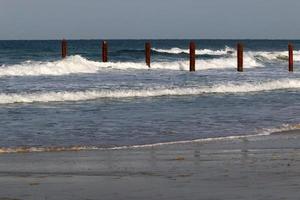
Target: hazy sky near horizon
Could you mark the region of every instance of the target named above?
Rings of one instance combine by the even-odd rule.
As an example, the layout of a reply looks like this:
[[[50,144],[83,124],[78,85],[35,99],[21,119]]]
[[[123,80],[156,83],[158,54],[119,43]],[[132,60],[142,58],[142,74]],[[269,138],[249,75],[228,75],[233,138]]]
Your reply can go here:
[[[59,39],[63,38],[74,39],[155,39],[159,38],[163,39],[167,38],[178,39],[184,38],[215,39],[300,39],[300,0],[0,0],[0,39]]]

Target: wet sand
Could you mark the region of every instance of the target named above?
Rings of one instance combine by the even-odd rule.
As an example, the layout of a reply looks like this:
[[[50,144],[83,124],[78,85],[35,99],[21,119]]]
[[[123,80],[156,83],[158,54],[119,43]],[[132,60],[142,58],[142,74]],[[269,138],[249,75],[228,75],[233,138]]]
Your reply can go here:
[[[0,154],[0,200],[23,199],[62,199],[66,200],[87,199],[103,199],[107,200],[114,199],[155,199],[159,200],[168,199],[187,199],[191,200],[202,199],[216,200],[221,199],[273,200],[280,199],[299,199],[300,193],[300,131],[292,131],[284,134],[274,134],[270,136],[253,137],[244,139],[178,144],[122,150],[101,150],[74,152],[59,152],[12,154]]]

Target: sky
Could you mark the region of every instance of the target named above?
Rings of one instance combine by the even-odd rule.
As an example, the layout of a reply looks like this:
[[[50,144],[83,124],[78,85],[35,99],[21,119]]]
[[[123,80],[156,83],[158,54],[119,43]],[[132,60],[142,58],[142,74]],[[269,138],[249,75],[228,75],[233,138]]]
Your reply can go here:
[[[0,0],[0,40],[15,39],[59,39],[63,38],[70,39],[300,39],[300,0]]]

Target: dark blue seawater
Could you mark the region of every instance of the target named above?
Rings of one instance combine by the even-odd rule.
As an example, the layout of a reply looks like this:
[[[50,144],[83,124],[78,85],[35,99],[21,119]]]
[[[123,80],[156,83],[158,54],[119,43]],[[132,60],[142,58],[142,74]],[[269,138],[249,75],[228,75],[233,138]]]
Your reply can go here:
[[[244,59],[245,73],[236,72],[236,40],[196,40],[197,48],[196,73],[190,73],[188,59],[189,40],[152,40],[152,64],[149,70],[144,61],[144,40],[109,40],[109,63],[101,63],[101,40],[80,40],[76,41],[68,41],[69,55],[65,60],[60,58],[60,41],[0,41],[0,148],[31,147],[58,147],[81,146],[113,147],[118,146],[150,144],[156,143],[240,135],[259,134],[287,128],[292,128],[300,122],[300,73],[300,41],[248,40],[241,41],[245,46]],[[295,49],[295,73],[288,73],[288,55],[287,48],[288,42],[293,42]]]

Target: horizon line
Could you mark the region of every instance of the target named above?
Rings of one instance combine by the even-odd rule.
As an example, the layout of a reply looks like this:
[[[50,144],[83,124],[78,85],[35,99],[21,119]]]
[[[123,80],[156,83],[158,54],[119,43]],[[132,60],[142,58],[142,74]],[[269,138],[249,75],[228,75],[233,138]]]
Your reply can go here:
[[[71,38],[69,39],[64,37],[60,39],[0,39],[0,41],[59,41],[64,39],[72,41],[73,40],[230,40],[234,41],[239,40],[268,40],[273,41],[277,40],[286,41],[292,40],[297,41],[295,40],[300,40],[300,38],[298,39],[286,39],[274,38],[270,39],[258,38],[238,38],[234,39],[232,38],[228,39],[224,38],[225,39],[219,38],[180,38],[182,39],[176,38],[158,38],[154,39],[148,38],[135,38],[137,39],[130,38],[132,39],[124,38],[89,38],[91,39],[85,38],[81,38],[83,39],[77,38]]]

